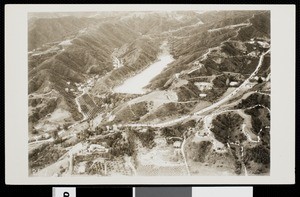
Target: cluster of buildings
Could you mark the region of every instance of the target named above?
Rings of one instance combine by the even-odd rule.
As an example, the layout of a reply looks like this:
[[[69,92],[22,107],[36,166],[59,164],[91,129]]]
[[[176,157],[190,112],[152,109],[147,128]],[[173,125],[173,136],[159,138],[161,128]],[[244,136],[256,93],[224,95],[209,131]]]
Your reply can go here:
[[[211,90],[213,86],[213,84],[209,82],[195,82],[194,84],[197,86],[200,91]]]

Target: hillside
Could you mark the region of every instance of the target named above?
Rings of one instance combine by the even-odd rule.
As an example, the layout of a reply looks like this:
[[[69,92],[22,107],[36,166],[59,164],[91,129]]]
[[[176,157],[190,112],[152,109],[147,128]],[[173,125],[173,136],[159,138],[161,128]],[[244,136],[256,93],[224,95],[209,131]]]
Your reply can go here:
[[[271,90],[270,11],[198,11],[140,11],[61,13],[29,13],[28,26],[28,153],[30,175],[35,176],[131,176],[135,175],[150,176],[164,175],[169,176],[204,176],[208,175],[231,176],[268,175],[270,171],[271,112],[270,114]]]
[[[36,48],[40,47],[44,44],[51,42],[59,41],[70,36],[74,36],[75,35],[81,30],[85,28],[90,25],[92,25],[95,21],[88,18],[82,18],[78,19],[74,17],[68,16],[67,17],[47,18],[39,18],[35,20],[31,23],[29,23],[28,32],[29,30],[28,43],[28,50],[36,49]]]

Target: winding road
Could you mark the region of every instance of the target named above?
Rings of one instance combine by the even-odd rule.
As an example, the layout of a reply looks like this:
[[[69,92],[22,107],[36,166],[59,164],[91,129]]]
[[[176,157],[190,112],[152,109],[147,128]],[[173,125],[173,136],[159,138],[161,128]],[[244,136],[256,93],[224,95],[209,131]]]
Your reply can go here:
[[[75,98],[75,101],[77,105],[78,110],[83,116],[83,118],[80,122],[87,120],[88,117],[87,117],[85,113],[82,112],[81,106],[78,99],[85,94],[86,94],[85,88],[82,93],[83,94],[81,94]]]
[[[181,150],[184,161],[188,175],[190,176],[190,173],[186,158],[184,150],[184,146],[186,141],[186,136],[185,135],[186,131],[183,135],[183,139],[184,138],[181,146]]]

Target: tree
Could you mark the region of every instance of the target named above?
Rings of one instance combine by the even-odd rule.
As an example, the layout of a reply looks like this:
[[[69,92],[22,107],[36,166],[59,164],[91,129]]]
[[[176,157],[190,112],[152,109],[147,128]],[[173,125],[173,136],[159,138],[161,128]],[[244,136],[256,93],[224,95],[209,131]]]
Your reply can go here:
[[[63,141],[62,137],[57,137],[54,142],[54,144],[61,144]]]
[[[96,127],[95,132],[98,136],[99,135],[102,134],[104,130],[103,129],[102,127]]]
[[[58,138],[58,129],[56,129],[52,132],[52,136],[54,140]]]
[[[32,128],[32,134],[38,134],[38,131],[34,128]]]
[[[63,127],[64,130],[67,130],[68,128],[68,124],[64,124]]]

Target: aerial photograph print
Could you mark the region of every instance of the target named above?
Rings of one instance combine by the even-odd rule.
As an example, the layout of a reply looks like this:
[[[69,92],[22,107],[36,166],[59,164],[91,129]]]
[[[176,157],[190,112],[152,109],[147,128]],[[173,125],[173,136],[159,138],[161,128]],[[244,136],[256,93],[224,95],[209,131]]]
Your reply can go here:
[[[192,176],[270,176],[271,156],[270,152],[271,130],[270,126],[271,74],[271,65],[270,10],[167,10],[136,11],[63,12],[28,12],[28,20],[28,143],[28,177],[109,177]]]

